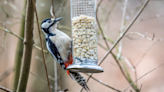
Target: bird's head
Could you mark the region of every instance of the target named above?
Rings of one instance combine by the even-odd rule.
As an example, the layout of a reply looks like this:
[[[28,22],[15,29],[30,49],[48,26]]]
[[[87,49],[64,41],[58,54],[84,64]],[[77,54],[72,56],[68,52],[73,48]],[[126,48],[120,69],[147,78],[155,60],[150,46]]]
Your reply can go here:
[[[41,28],[44,34],[47,35],[51,34],[53,30],[54,31],[57,27],[57,25],[59,21],[60,20],[64,17],[61,17],[56,19],[52,19],[48,18],[50,19],[45,19],[41,24]]]

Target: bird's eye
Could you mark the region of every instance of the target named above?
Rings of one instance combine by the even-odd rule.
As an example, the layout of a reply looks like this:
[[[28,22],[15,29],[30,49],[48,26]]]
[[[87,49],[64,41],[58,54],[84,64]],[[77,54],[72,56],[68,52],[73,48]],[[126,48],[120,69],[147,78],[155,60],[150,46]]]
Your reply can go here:
[[[51,20],[49,20],[48,23],[51,23]]]

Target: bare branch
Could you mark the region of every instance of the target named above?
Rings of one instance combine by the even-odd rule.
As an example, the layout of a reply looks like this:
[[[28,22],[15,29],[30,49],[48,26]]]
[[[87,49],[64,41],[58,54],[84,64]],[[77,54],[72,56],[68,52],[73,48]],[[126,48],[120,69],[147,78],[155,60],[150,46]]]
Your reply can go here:
[[[97,44],[105,50],[109,50],[107,48],[100,43]]]
[[[111,52],[114,48],[120,41],[131,27],[134,23],[135,21],[141,13],[149,1],[150,0],[146,0],[144,4],[141,9],[140,9],[136,15],[133,19],[125,30],[124,32],[120,37],[114,44],[111,48],[100,61],[98,65],[100,65],[105,59],[109,54],[110,52],[111,54]]]
[[[27,0],[26,15],[25,31],[24,47],[22,65],[21,69],[20,78],[18,83],[17,92],[21,92],[26,91],[27,84],[28,80],[29,73],[31,62],[32,53],[33,39],[33,35],[34,19],[34,9],[31,3],[30,4],[30,0]]]
[[[126,57],[122,56],[121,58],[124,60],[134,73],[135,70],[134,67],[132,64]]]
[[[150,38],[145,35],[138,32],[129,32],[126,36],[125,34],[126,37],[132,40],[134,40],[134,38],[130,37],[130,35],[134,35],[135,34],[141,36],[142,38],[146,38],[148,40],[153,41],[154,37],[155,37],[155,33],[153,33],[153,37],[151,38]]]
[[[3,31],[11,34],[22,40],[25,39],[21,37],[14,33],[8,29],[0,27],[1,31],[2,29]]]
[[[39,22],[37,12],[34,0],[32,0],[32,2],[35,12],[37,23],[37,24],[39,35],[41,46],[42,51],[41,49],[42,52],[44,64],[45,69],[46,73],[47,80],[49,89],[49,92],[51,92],[50,84],[48,76],[48,72],[46,64],[45,57],[43,49],[43,45],[41,35],[41,31],[39,26]]]
[[[125,74],[117,58],[116,59],[116,55],[112,52],[111,53],[112,55],[119,67],[123,75],[128,82],[128,79]],[[96,15],[97,22],[100,30],[102,34],[102,38],[103,37],[107,47],[109,50],[109,46],[106,39],[107,37],[106,38],[101,27],[97,16]],[[97,8],[96,12],[98,15],[98,9],[100,5],[102,2],[102,0],[101,0],[98,5]],[[99,44],[101,47],[103,46]],[[88,78],[87,82],[89,80]]]
[[[36,75],[30,71],[31,76],[32,75],[44,83],[48,85],[48,83],[46,82],[38,76]],[[64,89],[60,91],[59,90],[55,90],[55,88],[51,85],[49,86],[55,91],[64,92],[68,91],[68,89]],[[54,81],[58,81],[53,79],[55,78],[51,78],[51,76],[49,76],[49,79],[52,79]]]
[[[62,5],[68,1],[69,0],[62,0],[64,1],[60,4],[58,6],[55,10],[55,13],[58,11],[61,6],[64,6]]]
[[[133,65],[133,68],[135,69],[134,73],[135,71],[135,81],[136,79],[137,80],[137,73],[136,69],[141,62],[142,60],[150,50],[157,42],[163,41],[163,39],[157,39],[152,45],[147,48],[147,49],[137,62],[134,67]],[[136,86],[137,85],[137,81],[136,82]]]
[[[0,86],[0,89],[6,92],[14,92],[9,89],[2,86]]]
[[[0,7],[4,13],[7,18],[11,18],[18,19],[22,19],[20,17],[12,15],[13,14],[8,13],[4,7],[2,6],[0,6]]]
[[[129,62],[131,61],[126,58],[127,57],[122,56],[121,59],[123,59],[131,69],[134,73],[135,77],[135,81],[137,78],[137,72],[135,66],[131,63],[133,62]],[[138,86],[137,85],[137,81],[136,84],[137,88]]]
[[[15,71],[14,74],[14,80],[13,87],[13,91],[16,92],[19,80],[20,76],[20,73],[22,62],[23,51],[24,45],[21,40],[18,40],[16,51],[15,56],[14,71]],[[27,0],[24,0],[24,5],[22,13],[22,18],[20,22],[20,26],[19,35],[22,37],[24,37],[25,21],[26,9],[27,4]]]
[[[0,82],[8,76],[14,71],[14,68],[9,68],[9,69],[2,73],[0,77]]]
[[[55,19],[55,16],[54,7],[53,3],[54,5],[53,0],[50,1],[52,1],[52,5],[50,9],[50,13],[53,18]]]
[[[57,28],[62,30],[71,31],[71,28],[67,26],[60,25],[59,24]]]
[[[17,7],[13,4],[10,2],[8,3],[11,8],[20,13],[21,13]]]
[[[114,2],[111,7],[107,14],[106,15],[106,19],[105,17],[106,22],[107,22],[111,14],[114,9],[114,8],[116,5],[118,0],[114,0]],[[108,0],[108,1],[109,1],[110,0]]]
[[[123,67],[125,71],[121,70],[121,71],[128,82],[131,83],[132,78],[131,77],[124,62],[125,61],[130,67],[131,68],[133,68],[131,64],[128,60],[128,59],[122,56],[122,41],[120,41],[118,48],[117,60],[121,60],[121,61],[123,65]],[[120,30],[119,37],[121,37],[124,31],[126,23],[125,17],[126,15],[128,3],[128,0],[124,0],[124,4],[122,5],[124,5],[122,15],[121,25]],[[134,90],[138,90],[138,87],[134,84],[133,83],[132,87]],[[122,69],[120,65],[119,64],[120,68],[121,69]],[[125,73],[126,74],[123,73],[124,71]],[[124,61],[123,60],[124,58]]]
[[[38,79],[44,83],[48,85],[48,83],[46,82],[38,76],[33,73],[30,71],[30,74],[34,76]],[[55,90],[54,87],[50,85],[50,87],[54,90]]]
[[[0,27],[0,30],[5,31],[3,32],[9,33],[13,35],[21,40],[22,40],[23,43],[23,39],[25,39],[19,36],[13,32],[11,30]],[[33,48],[34,47],[39,50],[41,50],[41,48],[35,44],[33,44]],[[44,48],[44,52],[47,54],[51,54],[46,50]]]
[[[57,82],[58,78],[58,73],[57,64],[58,64],[54,59],[54,76],[56,81],[54,81],[54,86],[57,91],[58,88],[58,80]]]
[[[125,21],[126,23],[125,18],[127,8],[128,0],[124,0],[124,5],[122,15],[121,24],[119,36],[121,36],[124,30],[125,26]],[[118,59],[121,57],[122,49],[122,41],[120,41],[118,48],[117,60]]]
[[[120,37],[114,44],[112,47],[105,55],[100,61],[98,64],[99,65],[102,63],[109,54],[110,52],[111,54],[111,52],[114,48],[124,36],[134,23],[135,21],[141,13],[146,6],[150,0],[146,0],[142,7],[141,8],[137,13],[136,15],[132,20],[128,26],[125,30],[124,32]],[[89,81],[89,80],[93,73],[88,77],[87,81]],[[82,88],[81,91],[79,92],[82,92]],[[121,68],[121,67],[120,66],[120,68]]]
[[[160,15],[158,14],[157,15],[144,19],[140,19],[142,20],[138,21],[138,23],[142,22],[153,19],[158,18],[163,18],[164,16],[164,15]],[[151,1],[152,1],[153,0],[151,0]]]
[[[104,83],[101,81],[92,76],[91,77],[91,78],[103,85],[115,91],[120,92],[121,92],[121,91],[115,88],[108,85],[109,84]],[[84,73],[85,75],[90,76],[89,74]]]
[[[163,41],[163,39],[157,39],[154,43],[150,45],[144,53],[139,59],[136,63],[135,66],[136,69],[142,60],[150,50],[157,42]]]
[[[3,44],[2,49],[3,47],[3,52],[5,49],[6,41],[7,33],[5,31],[5,34]],[[6,28],[6,23],[4,23],[4,27]]]
[[[141,85],[139,91],[141,92],[142,84]]]
[[[98,17],[97,15],[96,17],[97,23],[100,30],[103,38],[108,49],[109,49],[109,46],[105,37],[102,29],[98,19]],[[98,11],[99,7],[101,4],[103,0],[101,0],[98,4],[96,10],[96,14],[98,15]]]
[[[58,92],[67,92],[68,90],[69,89],[64,89],[60,91]]]
[[[123,91],[125,92],[130,86],[131,85],[133,84],[148,74],[152,72],[160,67],[164,65],[164,63],[162,63],[162,64],[156,67],[143,75],[133,82]]]

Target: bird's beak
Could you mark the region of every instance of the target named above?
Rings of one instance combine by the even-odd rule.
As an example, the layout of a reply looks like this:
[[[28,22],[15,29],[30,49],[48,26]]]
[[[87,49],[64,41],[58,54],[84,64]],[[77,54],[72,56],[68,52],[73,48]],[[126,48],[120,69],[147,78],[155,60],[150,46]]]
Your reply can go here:
[[[56,19],[55,18],[54,22],[57,22],[63,18],[64,17],[60,17]]]

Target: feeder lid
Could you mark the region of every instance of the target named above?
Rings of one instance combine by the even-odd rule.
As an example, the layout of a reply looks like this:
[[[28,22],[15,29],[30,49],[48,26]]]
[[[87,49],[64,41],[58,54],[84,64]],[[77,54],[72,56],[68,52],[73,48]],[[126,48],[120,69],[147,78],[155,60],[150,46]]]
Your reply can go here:
[[[78,72],[89,73],[98,73],[103,72],[103,68],[101,68],[101,67],[96,65],[96,64],[91,63],[87,64],[89,63],[84,63],[78,64],[80,63],[76,64],[73,64],[67,67],[67,70],[74,72]]]

